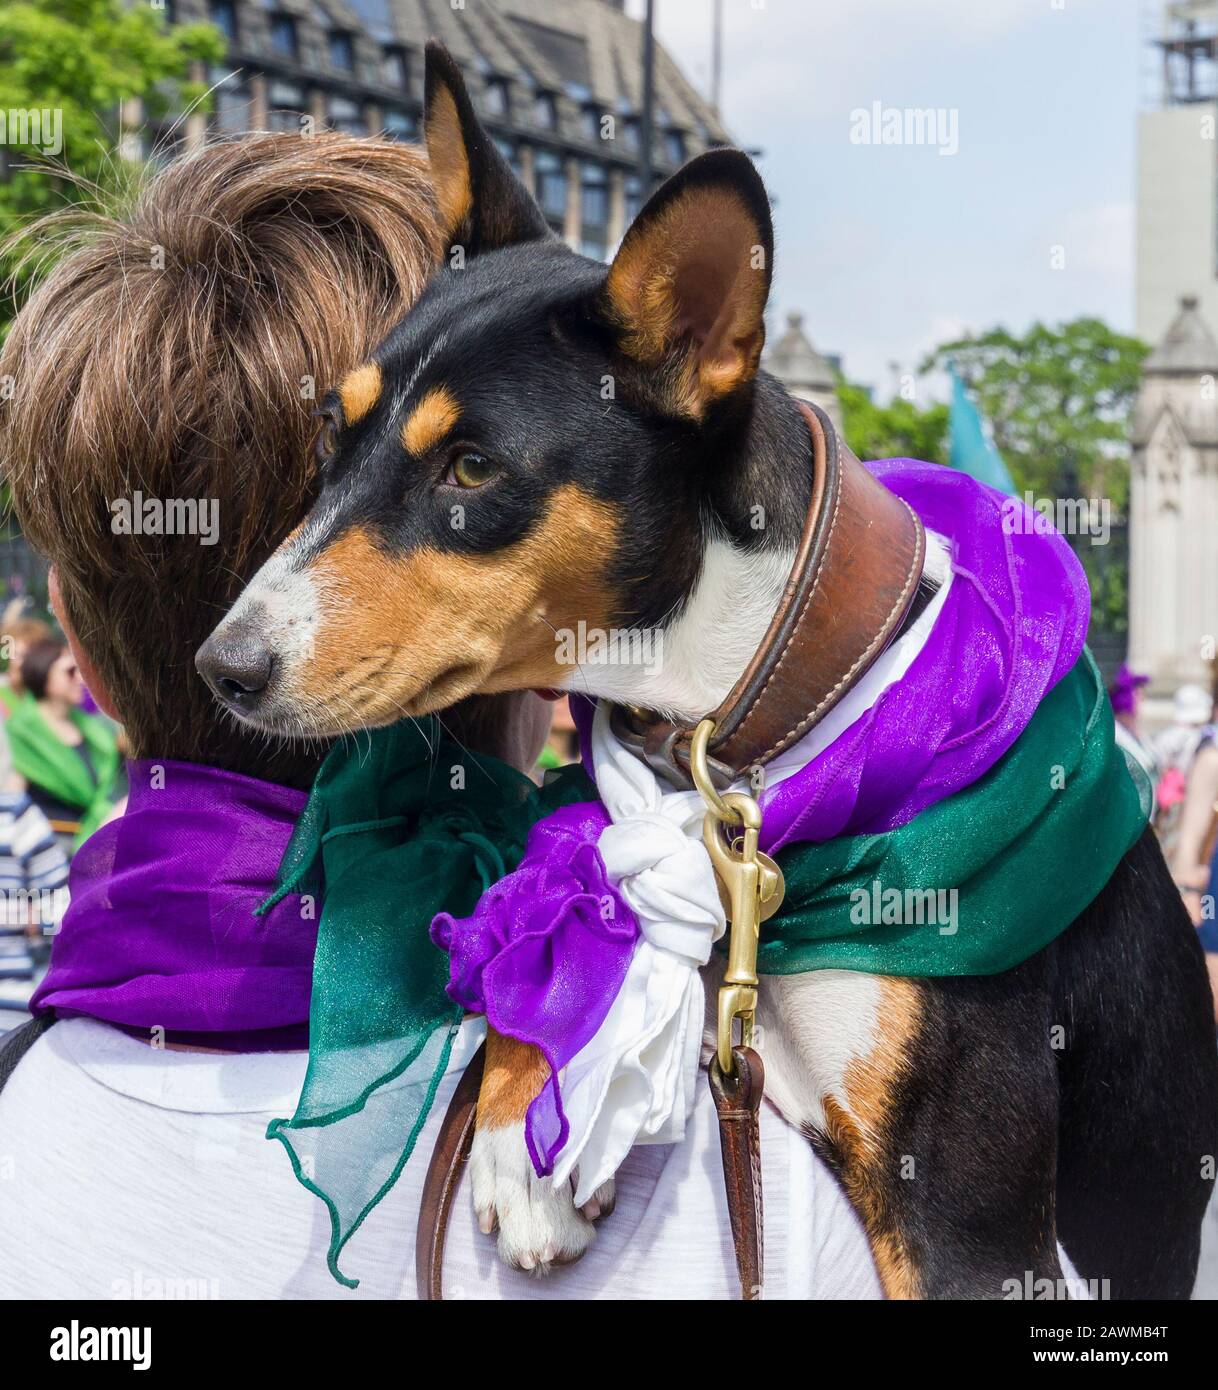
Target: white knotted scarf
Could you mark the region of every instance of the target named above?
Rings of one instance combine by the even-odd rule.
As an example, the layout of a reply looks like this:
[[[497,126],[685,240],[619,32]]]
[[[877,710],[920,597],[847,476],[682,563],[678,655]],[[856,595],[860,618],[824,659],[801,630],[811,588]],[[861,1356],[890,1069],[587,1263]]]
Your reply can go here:
[[[608,875],[636,916],[641,934],[622,986],[597,1033],[566,1067],[559,1081],[570,1135],[555,1163],[554,1182],[563,1182],[578,1168],[575,1202],[582,1205],[614,1174],[634,1144],[680,1142],[695,1099],[704,1028],[705,996],[700,972],[726,925],[711,861],[702,839],[705,804],[697,791],[674,791],[618,740],[610,725],[610,703],[601,701],[592,725],[591,750],[598,793],[612,820],[597,843]],[[945,542],[929,534],[926,572],[940,583],[939,591],[904,635],[885,652],[851,694],[817,728],[769,765],[767,780],[771,786],[800,770],[873,704],[882,692],[903,675],[924,644],[946,599],[952,576]],[[742,779],[732,789],[749,790]]]

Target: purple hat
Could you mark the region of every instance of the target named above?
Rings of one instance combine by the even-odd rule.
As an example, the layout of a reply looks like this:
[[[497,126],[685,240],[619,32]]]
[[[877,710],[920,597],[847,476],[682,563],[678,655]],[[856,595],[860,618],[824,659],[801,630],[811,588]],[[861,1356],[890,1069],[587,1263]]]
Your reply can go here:
[[[1133,673],[1126,663],[1122,662],[1108,687],[1108,691],[1115,714],[1130,713],[1134,712],[1136,691],[1142,686],[1149,683],[1150,677],[1146,675]]]

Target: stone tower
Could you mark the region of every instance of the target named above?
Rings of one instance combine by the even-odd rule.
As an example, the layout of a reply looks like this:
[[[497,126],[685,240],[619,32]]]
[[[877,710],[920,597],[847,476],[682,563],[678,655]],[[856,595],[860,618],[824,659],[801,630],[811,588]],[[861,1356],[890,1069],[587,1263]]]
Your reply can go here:
[[[791,394],[818,406],[827,413],[840,433],[842,427],[841,411],[836,392],[836,382],[833,370],[829,363],[812,345],[803,330],[803,316],[799,313],[789,313],[786,330],[766,352],[762,365],[780,381]]]
[[[1133,419],[1129,528],[1130,546],[1130,666],[1152,676],[1152,694],[1165,694],[1185,680],[1209,683],[1208,661],[1218,637],[1218,341],[1201,317],[1196,297],[1181,298],[1178,312],[1165,337],[1146,361]]]

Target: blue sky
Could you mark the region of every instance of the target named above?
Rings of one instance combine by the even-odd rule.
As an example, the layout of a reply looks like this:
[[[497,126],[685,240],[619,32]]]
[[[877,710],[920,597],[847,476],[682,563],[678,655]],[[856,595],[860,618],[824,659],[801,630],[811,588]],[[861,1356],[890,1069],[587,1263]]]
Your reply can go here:
[[[723,119],[741,145],[763,149],[760,166],[774,200],[777,243],[770,332],[780,330],[788,310],[802,309],[809,334],[821,350],[842,353],[848,375],[890,394],[893,360],[909,370],[929,347],[959,332],[1097,314],[1121,330],[1131,329],[1136,114],[1154,64],[1141,41],[1141,0],[725,0]],[[949,157],[930,146],[879,146],[851,143],[852,113],[877,101],[887,108],[940,108],[957,113],[959,150]],[[709,89],[711,0],[657,0],[657,33],[698,87]],[[1060,247],[1065,267],[1052,268],[1053,247]],[[942,382],[930,382],[925,393],[941,396]]]

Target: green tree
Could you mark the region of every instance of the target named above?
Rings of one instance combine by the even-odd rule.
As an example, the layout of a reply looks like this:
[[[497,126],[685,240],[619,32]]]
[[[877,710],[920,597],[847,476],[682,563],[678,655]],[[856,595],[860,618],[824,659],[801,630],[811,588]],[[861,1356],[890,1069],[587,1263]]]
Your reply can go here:
[[[844,435],[852,451],[861,459],[877,459],[899,457],[945,462],[949,412],[947,405],[935,404],[924,410],[899,397],[883,407],[875,403],[865,388],[839,380],[838,397],[842,410]]]
[[[1148,346],[1135,338],[1115,332],[1099,319],[1083,317],[1052,328],[1036,322],[1023,336],[998,328],[939,346],[922,365],[922,371],[944,367],[951,359],[993,430],[994,440],[1018,487],[1046,497],[1110,497],[1115,508],[1123,511],[1128,497],[1128,437],[1130,416]]]
[[[1115,528],[1109,546],[1092,546],[1089,537],[1069,537],[1091,582],[1094,620],[1112,635],[1125,631],[1127,603],[1127,546],[1123,521],[1128,505],[1130,417],[1148,347],[1138,339],[1115,332],[1099,319],[1082,317],[1051,328],[1038,322],[1020,336],[1001,328],[941,345],[921,364],[923,372],[953,362],[991,426],[997,446],[1019,490],[1032,492],[1039,499],[1108,499]]]
[[[7,0],[0,7],[0,111],[6,114],[4,137],[0,142],[0,239],[6,239],[32,216],[69,203],[122,190],[137,171],[117,157],[120,101],[139,98],[147,119],[155,119],[204,97],[202,86],[185,81],[191,60],[219,61],[225,51],[223,37],[211,24],[169,26],[162,7],[138,0]],[[22,120],[13,120],[9,113],[27,113]]]

